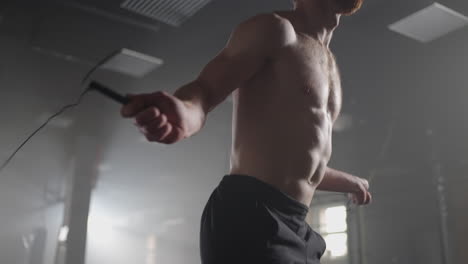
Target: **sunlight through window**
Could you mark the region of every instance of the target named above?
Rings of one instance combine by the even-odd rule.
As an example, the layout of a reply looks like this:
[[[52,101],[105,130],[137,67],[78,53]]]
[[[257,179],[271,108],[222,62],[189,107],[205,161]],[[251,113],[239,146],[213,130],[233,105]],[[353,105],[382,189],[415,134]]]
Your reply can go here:
[[[338,233],[340,234],[332,234],[324,236],[324,240],[325,240],[327,245],[327,249],[330,253],[330,257],[333,258],[342,257],[347,255],[347,250],[348,252],[347,245],[347,234],[343,233]]]
[[[345,256],[348,254],[347,238],[347,220],[346,222],[347,215],[346,206],[336,206],[334,207],[329,207],[324,209],[321,214],[321,224],[320,224],[322,233],[327,245],[327,250],[326,254],[331,258],[337,258]]]
[[[346,210],[345,206],[339,206],[337,207],[331,207],[324,210],[324,214],[323,221],[322,225],[324,229],[323,231],[327,233],[332,233],[343,232],[347,230],[346,215]]]

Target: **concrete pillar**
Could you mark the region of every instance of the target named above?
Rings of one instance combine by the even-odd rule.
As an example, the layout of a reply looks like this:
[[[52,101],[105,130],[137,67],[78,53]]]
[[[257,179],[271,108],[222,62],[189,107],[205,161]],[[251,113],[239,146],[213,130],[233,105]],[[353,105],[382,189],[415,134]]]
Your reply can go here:
[[[71,189],[71,193],[67,215],[67,219],[69,230],[66,248],[65,264],[85,264],[86,251],[87,229],[88,218],[91,199],[91,194],[97,174],[96,164],[98,149],[99,145],[95,137],[89,136],[77,136],[76,149],[75,168],[72,181]]]

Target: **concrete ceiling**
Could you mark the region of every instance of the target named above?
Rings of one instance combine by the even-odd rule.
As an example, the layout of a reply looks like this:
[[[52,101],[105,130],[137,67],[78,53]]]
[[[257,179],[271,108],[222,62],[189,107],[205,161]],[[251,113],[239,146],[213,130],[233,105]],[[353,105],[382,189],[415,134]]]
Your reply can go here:
[[[74,1],[3,1],[0,5],[0,55],[0,77],[2,105],[0,119],[5,125],[0,132],[1,158],[6,157],[31,130],[39,125],[37,119],[45,112],[51,113],[60,106],[74,100],[81,90],[77,83],[93,63],[117,48],[126,47],[150,54],[165,60],[165,66],[143,79],[136,80],[108,73],[100,73],[95,76],[124,94],[162,90],[171,92],[194,78],[206,62],[222,48],[233,27],[245,18],[260,12],[289,8],[291,4],[286,0],[215,0],[179,28],[172,27],[127,13],[118,8],[119,1],[104,1],[78,0]],[[440,156],[466,161],[466,143],[459,143],[458,139],[468,127],[445,118],[451,112],[459,113],[467,108],[458,99],[465,91],[456,90],[450,82],[467,83],[463,71],[450,68],[456,80],[425,81],[428,72],[436,72],[448,69],[433,63],[439,61],[451,66],[451,60],[466,65],[467,60],[456,57],[468,43],[468,31],[463,29],[427,45],[420,44],[389,31],[387,25],[432,3],[428,0],[368,0],[358,15],[343,19],[332,45],[341,66],[345,96],[343,114],[352,118],[352,128],[335,135],[332,165],[365,176],[370,170],[391,168],[411,164],[423,164],[430,149],[423,138],[435,134],[439,143]],[[93,213],[105,212],[108,217],[127,223],[121,228],[142,234],[159,233],[167,240],[194,246],[198,245],[198,225],[203,207],[210,193],[229,168],[231,102],[222,103],[211,115],[204,130],[189,140],[170,146],[146,143],[130,121],[119,118],[119,106],[96,95],[89,95],[81,107],[63,116],[81,121],[70,131],[53,127],[45,130],[22,151],[8,169],[10,175],[23,175],[24,182],[39,184],[55,182],[57,176],[45,167],[42,177],[31,177],[34,166],[63,167],[58,158],[64,152],[73,155],[73,146],[66,140],[84,132],[95,135],[102,141],[101,173],[93,198]],[[468,15],[468,1],[445,0],[439,2]],[[64,138],[61,144],[50,149],[45,141],[55,137]],[[448,138],[444,132],[447,126],[457,127],[459,132]],[[446,92],[451,91],[452,97],[436,87],[447,83]],[[6,176],[1,181],[16,181]],[[433,87],[422,87],[429,83],[435,83]],[[44,161],[31,161],[42,156]],[[444,72],[443,77],[452,76]]]

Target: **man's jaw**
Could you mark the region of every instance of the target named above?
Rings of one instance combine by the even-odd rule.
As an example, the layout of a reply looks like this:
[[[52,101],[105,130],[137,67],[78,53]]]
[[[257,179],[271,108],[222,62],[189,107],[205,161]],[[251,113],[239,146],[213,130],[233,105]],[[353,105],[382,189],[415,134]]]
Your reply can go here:
[[[348,16],[353,14],[357,12],[361,7],[363,3],[363,0],[335,0],[338,7],[338,11],[337,12],[342,15],[346,15]]]

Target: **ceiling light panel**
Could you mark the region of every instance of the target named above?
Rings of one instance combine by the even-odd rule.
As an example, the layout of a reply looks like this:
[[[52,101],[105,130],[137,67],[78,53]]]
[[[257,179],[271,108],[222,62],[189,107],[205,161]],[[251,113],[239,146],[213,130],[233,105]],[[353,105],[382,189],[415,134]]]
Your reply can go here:
[[[430,42],[456,30],[460,29],[468,25],[468,18],[462,14],[438,3],[435,3],[430,6],[423,9],[399,21],[390,25],[389,29],[408,37],[424,43]]]
[[[121,5],[122,8],[146,17],[160,21],[170,25],[178,27],[212,0],[125,0]]]

